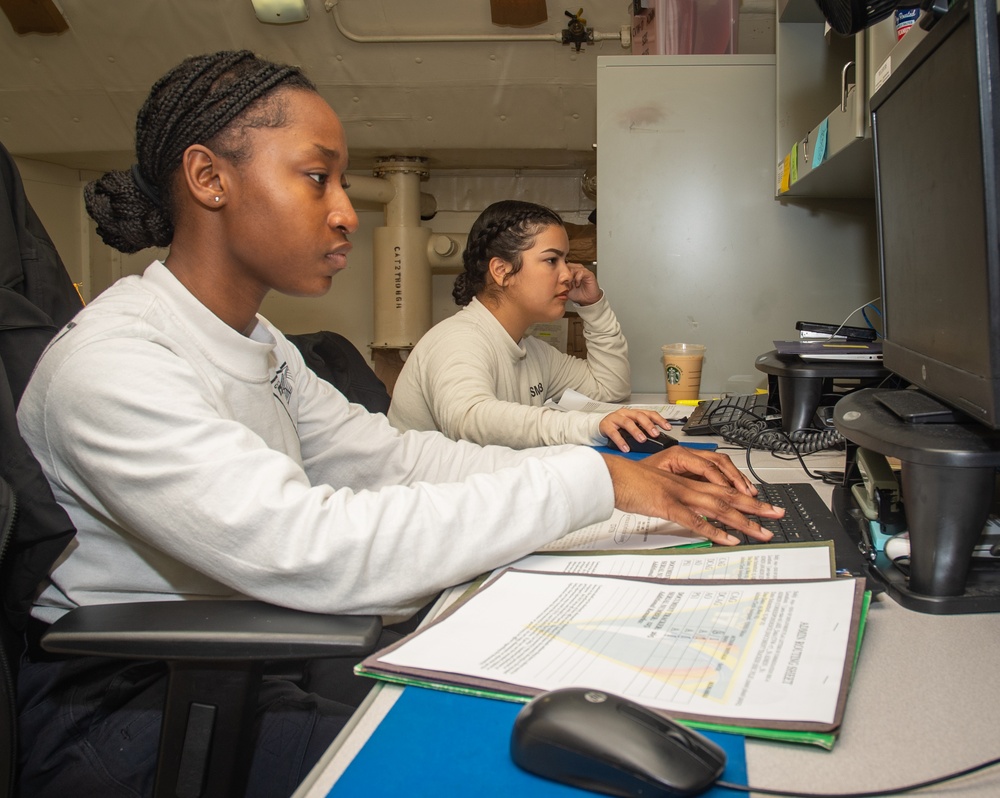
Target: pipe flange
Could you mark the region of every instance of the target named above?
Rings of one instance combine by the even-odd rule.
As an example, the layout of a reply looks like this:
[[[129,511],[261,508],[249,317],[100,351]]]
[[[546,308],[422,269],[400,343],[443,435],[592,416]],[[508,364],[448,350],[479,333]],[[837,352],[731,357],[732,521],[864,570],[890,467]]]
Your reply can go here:
[[[400,174],[417,173],[423,181],[429,178],[429,170],[427,166],[427,158],[419,156],[410,156],[394,155],[377,158],[373,170],[373,176],[378,177],[384,177],[389,174]]]

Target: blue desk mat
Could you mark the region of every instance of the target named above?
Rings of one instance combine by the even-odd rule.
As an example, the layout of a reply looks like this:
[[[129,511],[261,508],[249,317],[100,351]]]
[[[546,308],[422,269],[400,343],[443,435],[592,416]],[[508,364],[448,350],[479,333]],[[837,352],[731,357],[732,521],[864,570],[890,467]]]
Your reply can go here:
[[[438,798],[451,795],[475,795],[479,798],[509,798],[512,794],[522,798],[571,798],[596,794],[544,779],[517,768],[509,756],[509,740],[514,721],[523,704],[469,696],[416,687],[406,687],[386,717],[328,794],[328,798],[352,798],[358,796],[397,796]],[[722,778],[732,783],[746,784],[745,737],[705,731],[707,736],[722,746],[727,755],[727,765]],[[703,793],[704,798],[741,798],[746,793],[715,787]]]
[[[648,453],[634,452],[623,452],[619,449],[607,446],[596,446],[591,448],[593,448],[600,453],[607,454],[614,454],[633,460],[641,460],[648,456]]]

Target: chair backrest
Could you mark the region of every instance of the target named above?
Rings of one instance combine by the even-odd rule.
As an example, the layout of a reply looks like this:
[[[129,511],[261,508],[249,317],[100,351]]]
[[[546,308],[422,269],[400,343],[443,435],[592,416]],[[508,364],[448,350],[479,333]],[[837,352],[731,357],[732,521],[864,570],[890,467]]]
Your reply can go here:
[[[18,170],[7,150],[0,144],[0,526],[0,601],[0,672],[0,798],[13,794],[16,765],[16,707],[14,690],[18,663],[24,647],[23,633],[37,586],[76,533],[66,513],[56,502],[44,474],[18,430],[15,410],[36,362],[53,335],[82,307],[82,302],[52,242],[27,199]]]
[[[74,536],[75,531],[63,508],[56,503],[44,474],[17,430],[14,401],[4,364],[0,361],[0,592],[2,607],[0,611],[0,798],[13,795],[17,760],[16,685],[18,665],[25,646],[24,631],[35,590],[55,560]],[[24,487],[26,500],[22,503],[11,484],[15,481]]]
[[[13,794],[15,777],[17,749],[16,718],[16,686],[17,660],[21,652],[21,644],[17,634],[5,617],[0,617],[0,796],[8,796]],[[0,477],[0,563],[2,563],[12,532],[16,508],[12,488]]]

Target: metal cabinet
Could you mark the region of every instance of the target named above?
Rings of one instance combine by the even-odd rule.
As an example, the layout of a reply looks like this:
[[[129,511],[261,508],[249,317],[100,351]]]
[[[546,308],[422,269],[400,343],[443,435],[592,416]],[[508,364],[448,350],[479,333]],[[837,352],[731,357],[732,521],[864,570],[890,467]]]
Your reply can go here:
[[[707,395],[743,390],[763,376],[753,367],[757,356],[773,348],[772,340],[794,336],[797,319],[838,322],[878,294],[874,201],[853,199],[787,203],[775,201],[772,170],[775,136],[775,56],[630,56],[598,58],[597,141],[598,180],[597,247],[600,280],[629,340],[633,392],[645,393],[665,390],[659,346],[679,340],[707,345],[701,392]]]

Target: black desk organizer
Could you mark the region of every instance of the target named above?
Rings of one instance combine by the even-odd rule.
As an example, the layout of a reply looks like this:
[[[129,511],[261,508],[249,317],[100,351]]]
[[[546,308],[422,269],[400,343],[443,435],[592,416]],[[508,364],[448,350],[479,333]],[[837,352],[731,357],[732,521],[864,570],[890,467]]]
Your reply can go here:
[[[895,600],[909,609],[934,614],[1000,612],[1000,567],[991,562],[974,561],[971,554],[984,528],[993,502],[1000,456],[1000,434],[975,423],[947,423],[917,424],[904,422],[877,400],[879,389],[866,389],[847,395],[836,404],[834,415],[835,427],[853,444],[901,460],[901,486],[910,536],[911,551],[908,575],[895,566],[880,552],[870,562],[870,575],[881,582]],[[838,489],[835,506],[842,523],[855,537],[859,522],[846,489]],[[844,480],[850,480],[850,451]]]

